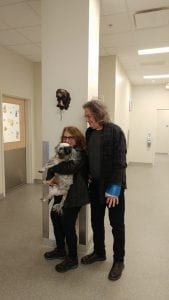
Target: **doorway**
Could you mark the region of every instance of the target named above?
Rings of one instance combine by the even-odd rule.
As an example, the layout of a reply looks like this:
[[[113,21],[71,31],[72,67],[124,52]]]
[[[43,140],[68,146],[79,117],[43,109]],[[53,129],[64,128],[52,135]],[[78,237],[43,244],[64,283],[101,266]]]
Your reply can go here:
[[[26,153],[25,124],[25,100],[7,96],[3,96],[2,108],[3,116],[3,137],[4,151],[4,155],[5,191],[7,192],[10,190],[26,183]]]
[[[169,109],[158,109],[157,112],[157,119],[156,136],[156,147],[155,152],[158,153],[169,154]]]

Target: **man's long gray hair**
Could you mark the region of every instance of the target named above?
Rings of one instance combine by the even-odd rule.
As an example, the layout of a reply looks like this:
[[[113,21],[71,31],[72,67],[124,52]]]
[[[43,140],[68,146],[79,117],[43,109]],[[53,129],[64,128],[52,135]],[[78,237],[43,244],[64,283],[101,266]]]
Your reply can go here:
[[[84,110],[86,108],[90,109],[90,110],[94,117],[97,122],[101,125],[105,123],[106,123],[110,122],[110,118],[108,112],[107,113],[107,108],[104,103],[100,100],[90,100],[92,101],[87,101],[83,106]]]

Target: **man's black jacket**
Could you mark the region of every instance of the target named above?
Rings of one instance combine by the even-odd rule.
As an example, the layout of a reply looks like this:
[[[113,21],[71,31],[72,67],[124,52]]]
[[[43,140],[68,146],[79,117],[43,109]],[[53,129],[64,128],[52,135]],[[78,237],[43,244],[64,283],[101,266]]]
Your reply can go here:
[[[108,185],[113,184],[119,184],[122,188],[126,188],[126,166],[127,168],[126,159],[126,152],[127,154],[126,145],[126,141],[124,133],[120,127],[112,123],[105,123],[103,126],[103,137],[101,143],[101,169],[100,188],[103,195]],[[87,146],[93,129],[89,127],[86,132],[86,136]]]

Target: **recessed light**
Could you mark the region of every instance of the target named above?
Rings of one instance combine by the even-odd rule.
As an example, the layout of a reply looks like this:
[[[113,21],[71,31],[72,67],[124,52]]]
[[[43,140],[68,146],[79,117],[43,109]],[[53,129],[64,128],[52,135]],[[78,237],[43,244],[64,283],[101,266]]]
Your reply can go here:
[[[155,48],[147,49],[138,50],[138,55],[147,55],[156,54],[165,53],[169,53],[169,47],[163,47],[159,48]]]
[[[145,79],[156,79],[165,78],[169,78],[169,74],[163,74],[159,75],[146,75],[142,77]]]

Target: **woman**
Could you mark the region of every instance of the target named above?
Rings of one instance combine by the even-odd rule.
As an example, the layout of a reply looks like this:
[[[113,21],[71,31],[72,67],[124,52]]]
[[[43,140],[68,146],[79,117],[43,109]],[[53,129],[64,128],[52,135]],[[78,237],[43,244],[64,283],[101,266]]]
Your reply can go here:
[[[63,208],[63,213],[59,214],[51,209],[51,218],[54,230],[54,233],[57,247],[53,250],[44,254],[45,258],[50,260],[56,258],[65,260],[55,266],[56,271],[60,272],[64,272],[78,267],[77,244],[76,225],[76,221],[80,210],[82,206],[88,203],[87,182],[86,152],[85,151],[85,139],[83,135],[78,128],[71,126],[64,128],[61,138],[61,142],[65,142],[68,143],[75,148],[78,153],[78,159],[76,160],[66,161],[62,162],[55,166],[49,169],[49,174],[52,174],[53,177],[55,173],[62,174],[73,174],[73,183],[70,188],[66,199]],[[54,205],[61,201],[62,195],[54,198]],[[66,255],[65,246],[65,239],[67,245],[68,251],[68,255]]]

